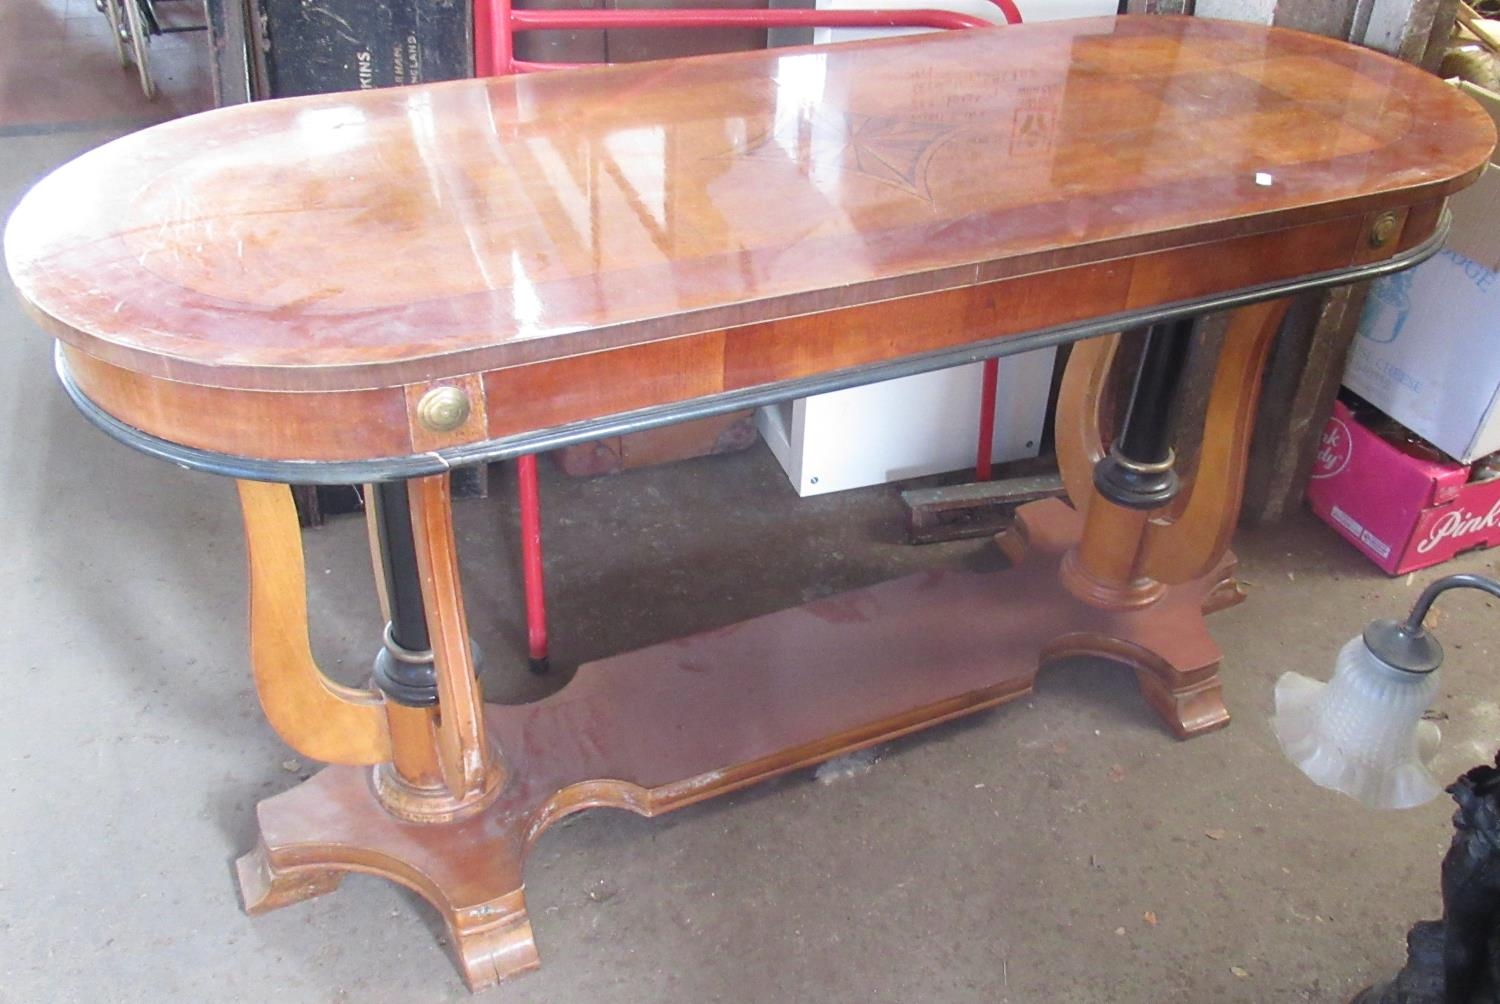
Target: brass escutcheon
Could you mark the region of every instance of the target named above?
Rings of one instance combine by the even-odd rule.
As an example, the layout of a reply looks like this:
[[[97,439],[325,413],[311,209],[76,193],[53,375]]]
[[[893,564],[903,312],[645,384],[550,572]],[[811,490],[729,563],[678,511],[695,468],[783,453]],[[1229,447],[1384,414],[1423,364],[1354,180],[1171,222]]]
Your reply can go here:
[[[1369,235],[1369,243],[1372,248],[1381,248],[1391,241],[1400,230],[1400,221],[1397,214],[1393,212],[1382,213],[1373,223]]]
[[[468,394],[459,387],[446,385],[432,388],[423,394],[417,405],[417,417],[422,426],[433,432],[450,432],[462,426],[470,416],[471,406]]]

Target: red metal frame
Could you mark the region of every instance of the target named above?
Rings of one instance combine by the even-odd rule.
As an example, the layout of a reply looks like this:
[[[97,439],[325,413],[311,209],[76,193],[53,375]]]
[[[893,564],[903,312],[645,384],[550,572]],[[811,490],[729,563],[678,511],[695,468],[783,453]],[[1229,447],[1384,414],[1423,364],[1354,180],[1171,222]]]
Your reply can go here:
[[[976,469],[976,480],[983,482],[992,479],[992,458],[994,438],[994,413],[997,399],[998,383],[998,358],[990,358],[983,363]]]
[[[759,28],[906,28],[961,29],[995,27],[991,22],[974,16],[938,9],[883,10],[733,9],[515,9],[510,0],[475,0],[473,13],[475,74],[485,76],[561,69],[578,64],[544,63],[515,59],[514,40],[517,32],[547,30],[602,30],[632,28],[688,28],[740,27]],[[518,457],[517,476],[530,666],[534,672],[544,672],[550,663],[545,597],[538,475],[535,455]],[[996,362],[985,363],[982,412],[980,416],[978,478],[989,479],[996,389]],[[990,0],[1002,13],[1007,24],[1019,24],[1023,19],[1013,0]]]
[[[774,9],[516,9],[509,0],[476,0],[474,7],[475,64],[477,77],[555,69],[575,64],[535,63],[514,58],[514,40],[516,32],[546,30],[602,30],[632,28],[703,28],[726,27],[772,28],[784,27],[911,28],[952,29],[994,27],[992,22],[977,17],[941,9],[843,10]],[[1014,0],[990,0],[1001,12],[1007,24],[1019,24],[1023,20]]]
[[[532,672],[545,672],[549,664],[549,644],[545,603],[543,555],[541,540],[539,489],[536,454],[526,454],[517,458],[518,492],[518,506],[520,514],[523,567],[523,585],[526,604],[529,661]]]

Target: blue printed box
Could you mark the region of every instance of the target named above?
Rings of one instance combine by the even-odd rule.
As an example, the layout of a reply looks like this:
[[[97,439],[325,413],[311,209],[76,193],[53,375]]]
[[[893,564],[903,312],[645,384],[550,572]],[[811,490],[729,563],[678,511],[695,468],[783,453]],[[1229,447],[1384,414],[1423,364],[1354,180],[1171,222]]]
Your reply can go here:
[[[1493,161],[1478,182],[1449,201],[1454,223],[1445,250],[1419,267],[1378,281],[1372,288],[1343,379],[1348,388],[1463,463],[1500,450],[1500,162]],[[1500,125],[1500,95],[1466,84],[1459,85],[1483,105]]]

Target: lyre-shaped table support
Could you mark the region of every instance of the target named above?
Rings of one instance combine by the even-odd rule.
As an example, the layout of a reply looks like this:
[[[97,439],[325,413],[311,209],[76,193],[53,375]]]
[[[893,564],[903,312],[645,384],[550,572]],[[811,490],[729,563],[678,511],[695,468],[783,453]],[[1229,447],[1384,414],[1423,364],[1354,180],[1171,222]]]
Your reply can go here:
[[[377,490],[376,540],[390,625],[382,658],[429,659],[434,699],[388,682],[384,694],[338,691],[304,658],[284,659],[285,645],[267,647],[263,636],[292,636],[305,616],[302,582],[288,571],[296,529],[284,487],[244,484],[257,625],[256,678],[273,724],[298,751],[339,761],[299,787],[259,805],[260,843],[239,862],[246,909],[257,912],[332,890],[346,870],[376,873],[418,891],[444,916],[467,984],[477,989],[538,965],[522,891],[526,849],[552,821],[584,808],[608,805],[650,816],[1028,694],[1041,664],[1067,655],[1092,654],[1125,663],[1134,670],[1149,701],[1177,737],[1194,736],[1227,723],[1218,677],[1220,654],[1203,625],[1203,614],[1238,600],[1226,545],[1235,518],[1261,366],[1286,305],[1282,302],[1243,309],[1232,321],[1214,387],[1200,464],[1177,498],[1155,509],[1125,507],[1099,493],[1092,468],[1105,454],[1099,439],[1099,397],[1113,353],[1112,338],[1080,345],[1067,378],[1059,420],[1063,470],[1077,509],[1053,499],[1025,506],[1000,544],[1015,566],[999,573],[930,572],[825,599],[728,628],[585,665],[561,692],[534,704],[510,708],[483,704],[470,658],[446,480],[437,475]],[[314,735],[280,709],[328,699],[325,690],[348,707]],[[277,554],[281,590],[266,588],[268,554]],[[424,623],[399,626],[416,602]],[[1148,380],[1137,384],[1160,396],[1174,388]],[[403,647],[401,639],[432,645],[430,654]],[[383,706],[383,727],[369,716]]]

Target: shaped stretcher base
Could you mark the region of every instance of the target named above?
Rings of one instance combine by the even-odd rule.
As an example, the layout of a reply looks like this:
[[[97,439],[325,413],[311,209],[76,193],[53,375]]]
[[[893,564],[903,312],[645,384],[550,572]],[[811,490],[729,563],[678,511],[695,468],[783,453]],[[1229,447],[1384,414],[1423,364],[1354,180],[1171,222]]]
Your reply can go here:
[[[1203,614],[1237,601],[1229,557],[1210,576],[1173,588],[1147,608],[1103,611],[1078,601],[1058,583],[1058,562],[1079,535],[1080,519],[1065,503],[1051,499],[1022,508],[1015,529],[1001,542],[1016,567],[994,573],[931,571],[583,666],[563,691],[532,705],[486,707],[486,724],[510,771],[508,784],[491,805],[459,822],[407,823],[385,811],[374,792],[369,768],[335,766],[259,806],[260,844],[238,864],[246,909],[256,913],[330,891],[348,869],[381,875],[421,893],[445,918],[467,985],[476,990],[538,965],[523,899],[522,865],[529,846],[551,822],[583,808],[609,806],[651,816],[1028,694],[1041,664],[1064,656],[1092,654],[1124,662],[1135,670],[1145,695],[1177,737],[1193,736],[1228,723],[1217,672],[1221,655],[1204,628]]]

